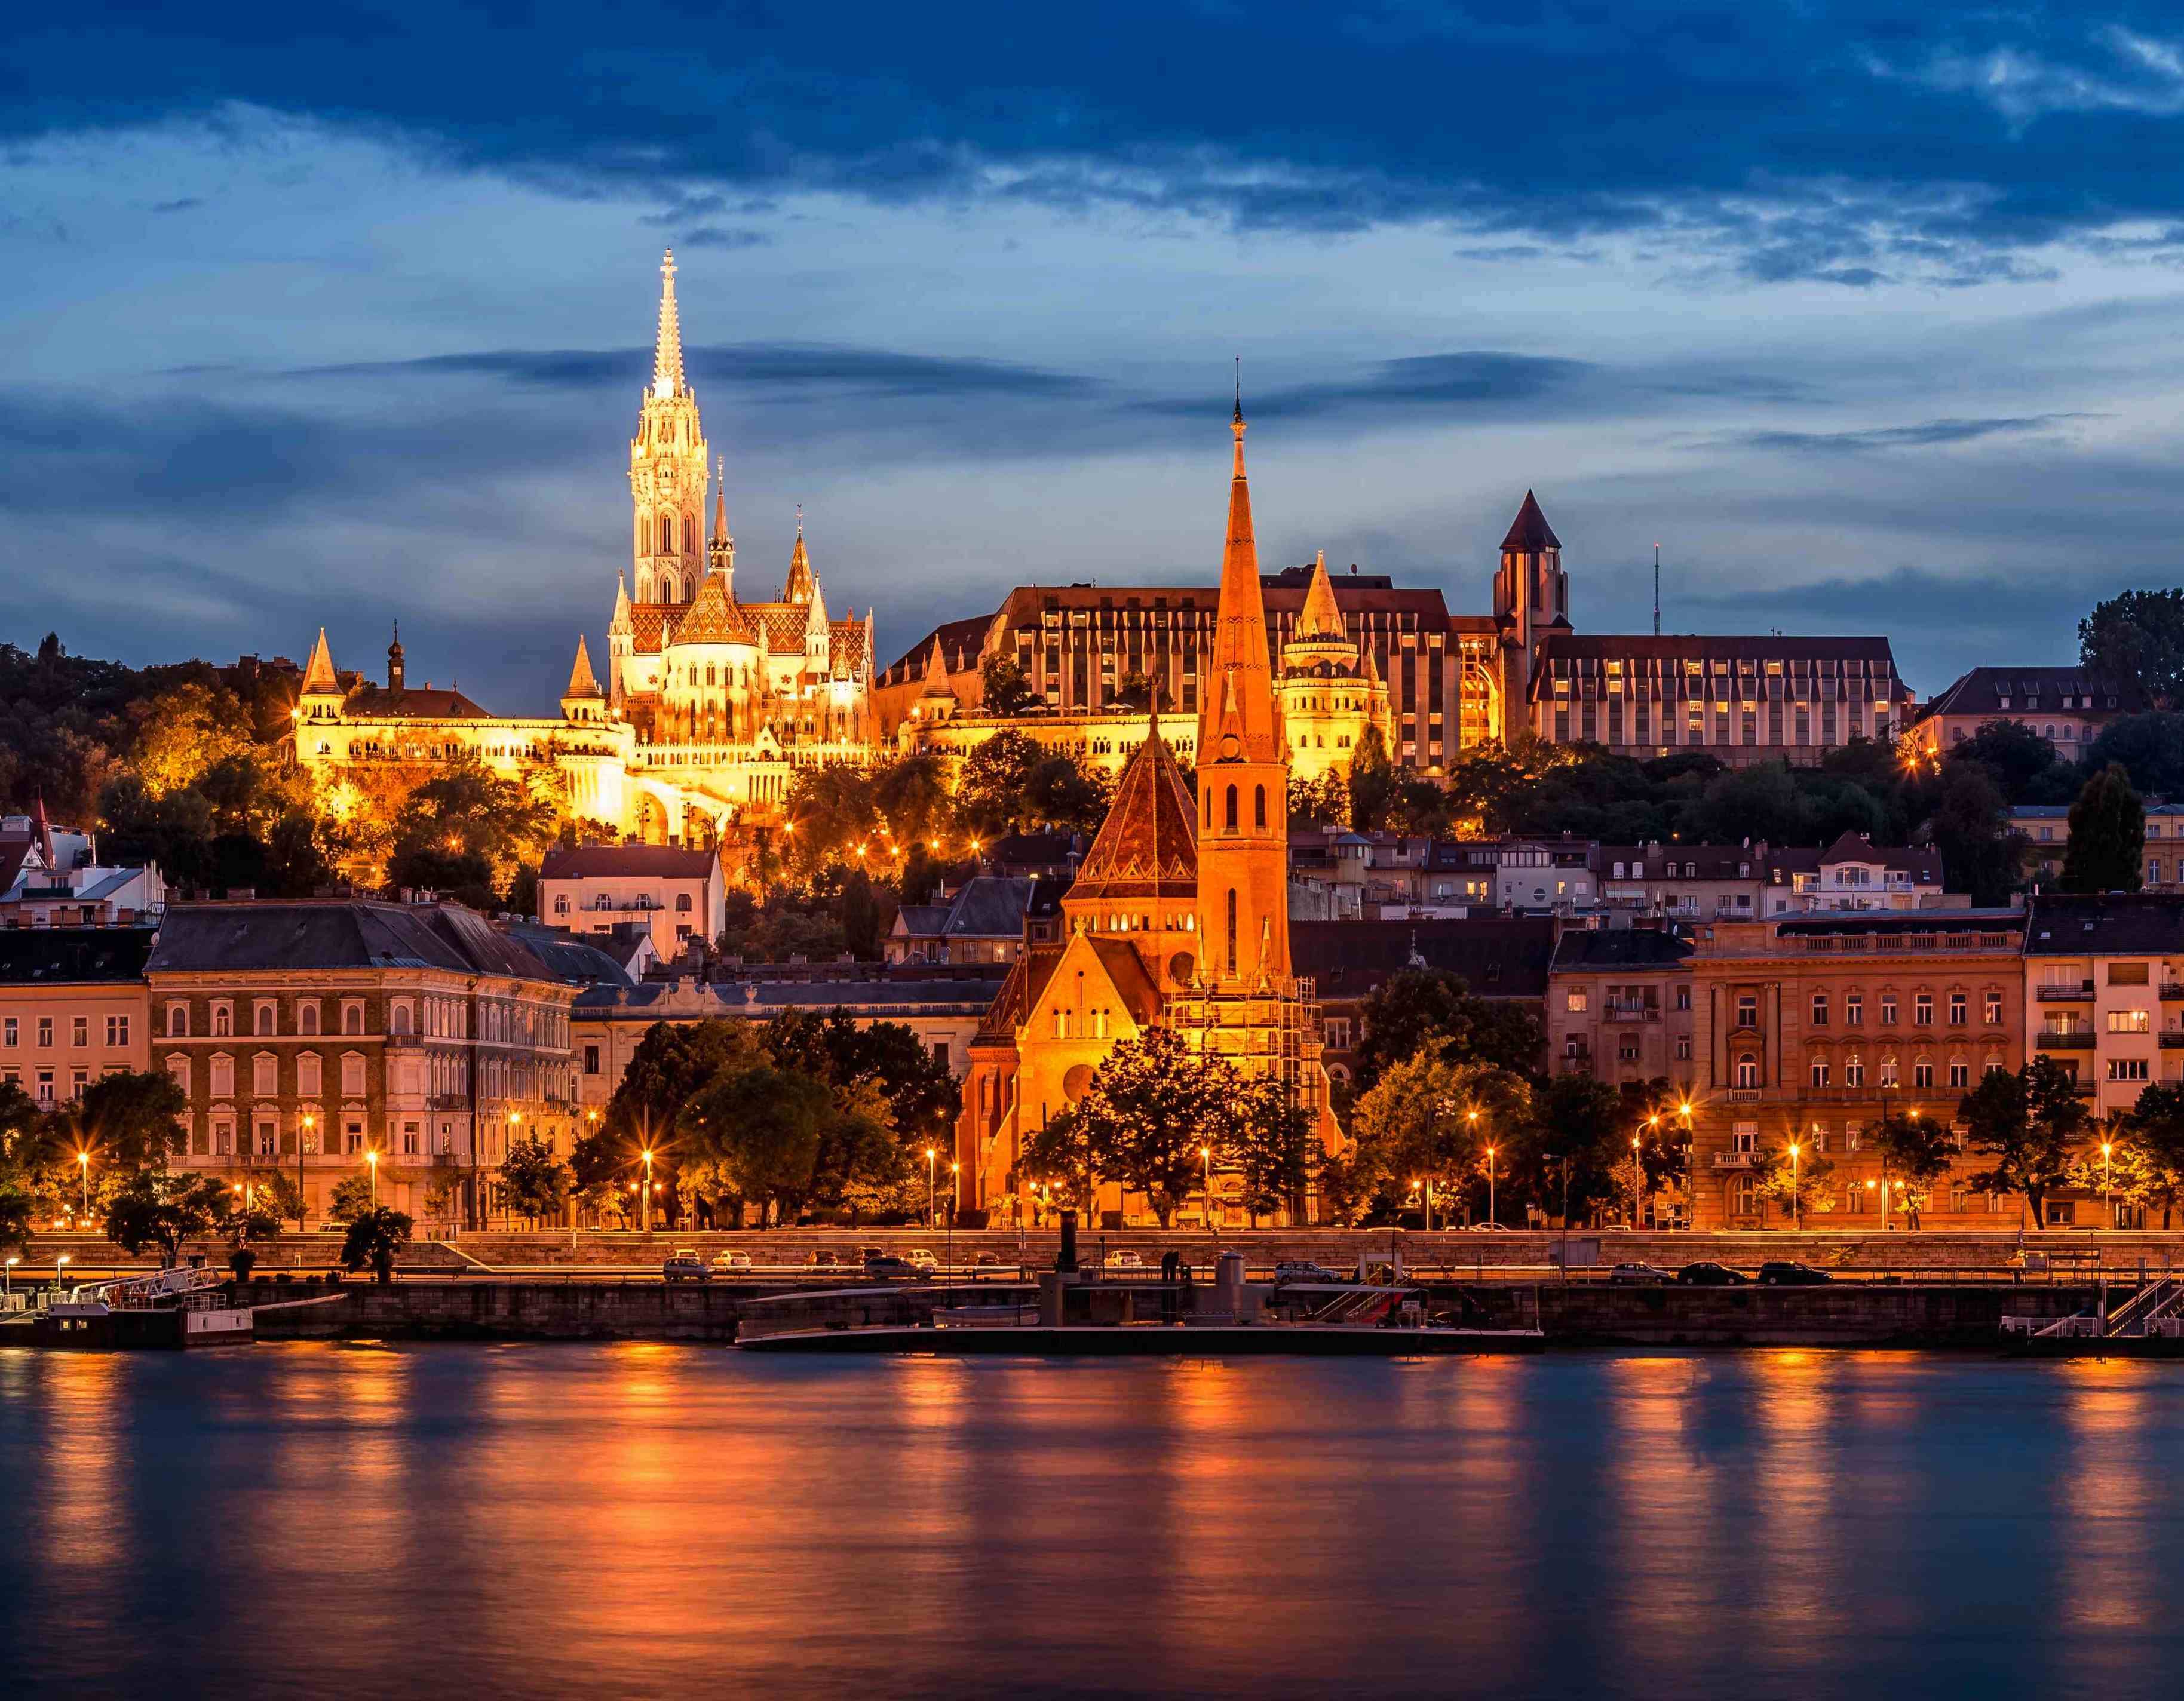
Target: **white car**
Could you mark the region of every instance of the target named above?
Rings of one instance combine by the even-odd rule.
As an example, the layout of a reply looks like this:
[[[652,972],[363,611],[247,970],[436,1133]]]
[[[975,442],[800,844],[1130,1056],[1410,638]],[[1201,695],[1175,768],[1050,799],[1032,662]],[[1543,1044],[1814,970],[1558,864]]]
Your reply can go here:
[[[710,1261],[711,1266],[715,1270],[750,1270],[753,1266],[750,1255],[746,1251],[724,1250],[716,1254]]]
[[[1141,1256],[1135,1250],[1125,1248],[1110,1252],[1106,1256],[1105,1262],[1107,1268],[1117,1269],[1141,1269],[1145,1267]]]
[[[920,1270],[933,1270],[939,1267],[938,1260],[933,1253],[924,1248],[915,1248],[904,1254],[907,1261]]]

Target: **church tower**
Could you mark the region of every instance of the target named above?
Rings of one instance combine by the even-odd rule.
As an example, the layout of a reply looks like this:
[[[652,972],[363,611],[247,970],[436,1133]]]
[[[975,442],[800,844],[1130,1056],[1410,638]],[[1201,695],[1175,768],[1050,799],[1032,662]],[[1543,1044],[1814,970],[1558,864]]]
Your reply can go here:
[[[654,378],[642,401],[638,433],[631,445],[630,481],[633,505],[633,573],[636,603],[686,603],[694,598],[706,561],[702,534],[708,459],[695,397],[685,378],[675,284],[676,268],[671,249],[663,259]]]
[[[1494,581],[1494,611],[1501,653],[1501,680],[1505,737],[1532,722],[1532,676],[1540,658],[1541,640],[1551,629],[1568,630],[1568,583],[1559,559],[1560,543],[1529,489],[1501,547],[1501,564]]]
[[[1200,807],[1198,841],[1200,976],[1209,986],[1242,990],[1285,984],[1290,972],[1287,905],[1287,746],[1271,663],[1243,448],[1245,425],[1239,401],[1233,421],[1234,457],[1228,528],[1216,620],[1201,697],[1196,753]]]

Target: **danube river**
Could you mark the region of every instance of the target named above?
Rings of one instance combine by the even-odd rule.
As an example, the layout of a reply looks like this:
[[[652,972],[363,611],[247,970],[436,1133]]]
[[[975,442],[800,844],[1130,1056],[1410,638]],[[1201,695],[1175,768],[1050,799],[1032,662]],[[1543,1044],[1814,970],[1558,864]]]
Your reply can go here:
[[[2184,1537],[2175,1476],[2184,1462],[2184,1366],[1786,1352],[1428,1361],[1029,1361],[740,1357],[730,1349],[664,1346],[264,1346],[212,1354],[0,1354],[0,1668],[15,1696],[986,1696],[1835,1698],[2172,1696],[2184,1689]]]

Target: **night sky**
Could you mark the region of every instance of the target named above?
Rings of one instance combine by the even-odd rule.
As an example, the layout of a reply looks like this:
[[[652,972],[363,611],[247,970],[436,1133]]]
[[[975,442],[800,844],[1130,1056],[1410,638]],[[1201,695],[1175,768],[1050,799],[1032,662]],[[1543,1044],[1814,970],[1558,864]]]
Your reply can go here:
[[[2071,660],[2077,615],[2126,585],[2180,582],[2177,397],[2184,356],[2184,14],[2168,6],[1613,3],[1267,5],[340,4],[303,6],[49,5],[0,25],[0,638],[144,661],[304,651],[323,622],[343,664],[375,669],[399,617],[414,679],[451,680],[502,713],[549,707],[579,630],[600,645],[627,538],[627,446],[646,377],[661,247],[676,247],[692,378],[727,476],[744,595],[777,595],[800,501],[831,610],[877,607],[883,656],[1024,581],[1210,582],[1223,540],[1231,379],[1240,356],[1262,563],[1354,562],[1485,611],[1497,542],[1529,485],[1560,532],[1580,630],[1645,630],[1658,541],[1668,630],[1883,632],[1922,694],[1974,664]]]

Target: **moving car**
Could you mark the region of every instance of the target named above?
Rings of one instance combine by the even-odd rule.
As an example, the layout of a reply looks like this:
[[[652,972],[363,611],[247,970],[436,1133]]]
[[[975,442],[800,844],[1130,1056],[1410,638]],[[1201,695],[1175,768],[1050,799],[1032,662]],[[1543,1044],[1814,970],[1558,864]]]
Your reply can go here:
[[[1798,1286],[1830,1284],[1835,1280],[1830,1273],[1796,1261],[1774,1260],[1761,1263],[1756,1278],[1762,1285],[1784,1285]]]
[[[1613,1285],[1658,1285],[1670,1283],[1679,1279],[1675,1272],[1641,1263],[1627,1262],[1614,1264],[1607,1279]]]
[[[916,1279],[924,1272],[905,1258],[882,1253],[865,1258],[864,1272],[866,1276],[879,1279]]]
[[[716,1254],[710,1261],[711,1269],[718,1270],[750,1270],[753,1266],[751,1257],[746,1251],[723,1250]]]
[[[682,1280],[706,1281],[709,1274],[705,1265],[695,1249],[680,1248],[663,1260],[663,1276],[669,1283]]]
[[[1713,1286],[1742,1285],[1750,1280],[1741,1272],[1712,1261],[1699,1261],[1685,1265],[1677,1271],[1674,1280],[1680,1285]]]

